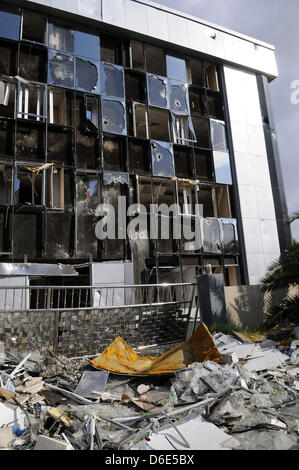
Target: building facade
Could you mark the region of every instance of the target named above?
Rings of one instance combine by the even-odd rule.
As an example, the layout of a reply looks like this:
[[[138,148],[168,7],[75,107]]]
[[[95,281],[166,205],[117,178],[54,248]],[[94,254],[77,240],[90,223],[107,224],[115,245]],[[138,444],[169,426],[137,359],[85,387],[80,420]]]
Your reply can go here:
[[[275,52],[272,46],[147,1],[139,0],[53,0],[27,1],[0,2],[0,273],[2,286],[15,281],[40,285],[77,283],[83,285],[176,282],[190,282],[210,265],[213,273],[224,273],[226,285],[257,284],[269,266],[290,243],[290,234],[285,224],[287,213],[274,129],[270,109],[268,83],[277,77]],[[143,205],[150,214],[150,204],[180,204],[182,217],[190,219],[192,225],[199,221],[200,247],[185,239],[152,240],[147,230],[134,236],[101,241],[97,238],[95,229],[99,219],[96,208],[102,203],[112,204],[119,213],[119,196],[125,196],[127,207],[132,204]],[[193,209],[197,203],[203,206],[199,216]]]

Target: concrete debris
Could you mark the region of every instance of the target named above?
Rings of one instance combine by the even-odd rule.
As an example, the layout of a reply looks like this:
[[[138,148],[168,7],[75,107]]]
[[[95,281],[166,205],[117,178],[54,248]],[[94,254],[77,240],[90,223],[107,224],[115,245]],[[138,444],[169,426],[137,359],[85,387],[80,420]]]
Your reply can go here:
[[[0,449],[23,450],[176,450],[254,450],[286,450],[299,448],[299,371],[298,342],[293,329],[289,340],[282,345],[277,340],[261,337],[252,342],[234,332],[234,337],[220,333],[210,336],[215,353],[215,359],[189,363],[184,369],[180,367],[171,374],[133,376],[127,373],[122,376],[103,370],[95,371],[88,358],[71,359],[48,352],[2,353],[0,367]]]

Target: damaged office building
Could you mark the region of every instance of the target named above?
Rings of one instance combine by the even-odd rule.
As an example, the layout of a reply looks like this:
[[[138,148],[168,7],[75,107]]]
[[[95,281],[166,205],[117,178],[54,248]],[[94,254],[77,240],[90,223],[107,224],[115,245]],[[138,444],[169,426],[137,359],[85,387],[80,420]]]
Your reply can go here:
[[[209,272],[224,275],[226,285],[257,284],[269,266],[290,243],[290,234],[285,223],[287,213],[276,141],[270,109],[268,84],[278,76],[273,46],[261,42],[145,0],[58,0],[34,1],[0,1],[0,286],[80,286],[179,283],[194,282],[197,275]],[[182,214],[200,229],[200,247],[186,239],[152,240],[146,229],[131,237],[100,241],[96,236],[97,208],[100,203],[110,203],[117,209],[118,196],[126,196],[127,206],[138,204],[145,206],[149,216],[151,204],[179,204]],[[203,206],[200,215],[193,210],[197,203]]]

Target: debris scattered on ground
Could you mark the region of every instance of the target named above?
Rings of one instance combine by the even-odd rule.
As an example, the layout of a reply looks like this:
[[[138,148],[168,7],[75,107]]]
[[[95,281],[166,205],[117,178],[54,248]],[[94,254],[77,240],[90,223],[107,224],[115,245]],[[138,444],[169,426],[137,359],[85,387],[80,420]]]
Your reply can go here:
[[[266,336],[251,341],[241,334],[226,335],[219,332],[213,336],[202,323],[190,340],[157,358],[139,356],[120,338],[92,362],[88,358],[72,359],[48,352],[41,354],[37,351],[14,353],[1,352],[0,369],[0,449],[33,450],[156,450],[249,449],[286,450],[299,448],[299,351],[298,328],[290,330],[288,338],[278,332],[274,340],[273,331]]]

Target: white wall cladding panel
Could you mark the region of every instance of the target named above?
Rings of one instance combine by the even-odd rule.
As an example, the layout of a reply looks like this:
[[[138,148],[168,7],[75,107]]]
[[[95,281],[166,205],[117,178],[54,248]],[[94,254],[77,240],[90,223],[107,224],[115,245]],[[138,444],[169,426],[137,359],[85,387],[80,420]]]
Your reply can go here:
[[[126,25],[127,29],[143,34],[147,34],[148,29],[147,10],[143,5],[134,2],[134,3],[130,0],[125,0],[126,16]]]
[[[256,186],[271,188],[271,182],[269,170],[269,166],[268,161],[266,156],[253,155],[252,158],[253,165],[254,179]]]
[[[206,27],[207,47],[207,53],[210,55],[220,58],[225,58],[223,34],[221,31],[216,30],[209,27]],[[216,34],[215,38],[211,37]]]
[[[263,127],[262,125],[257,126],[250,124],[247,126],[248,132],[250,153],[253,155],[258,155],[265,156],[267,155],[266,146]]]
[[[243,223],[245,243],[246,251],[247,255],[250,254],[263,254],[263,249],[261,231],[261,221],[258,219],[243,219]]]
[[[90,17],[96,20],[101,21],[102,17],[101,6],[101,0],[77,0],[78,10],[78,15],[83,16]]]
[[[254,164],[252,155],[243,153],[240,153],[236,152],[236,156],[235,156],[237,176],[238,181],[239,185],[245,185],[254,186],[255,182],[255,177]]]
[[[51,7],[54,8],[60,9],[67,12],[77,15],[78,13],[78,7],[77,0],[51,0]]]
[[[277,261],[280,256],[280,252],[279,252],[275,254],[265,254],[264,256],[265,264],[265,268],[268,269],[273,263]]]
[[[266,270],[265,259],[263,255],[261,254],[249,254],[247,257],[247,261],[249,273],[249,280],[251,285],[257,285],[259,282],[264,276]]]
[[[148,35],[168,42],[168,22],[167,13],[151,7],[147,7],[148,27]]]
[[[181,17],[176,16],[172,14],[167,14],[168,26],[168,38],[169,42],[187,47],[189,47],[189,40],[187,24],[187,20]]]
[[[232,134],[234,146],[234,150],[237,152],[244,153],[249,153],[250,147],[249,142],[248,127],[246,123],[242,122],[232,121],[231,124],[232,130]]]
[[[102,13],[103,21],[110,24],[123,28],[126,28],[125,2],[125,0],[102,0]]]
[[[275,209],[273,200],[273,196],[272,189],[270,188],[261,187],[257,186],[256,189],[256,197],[258,208],[259,218],[262,219],[268,219],[275,220]]]
[[[255,186],[252,186],[239,184],[239,192],[241,208],[242,218],[255,219],[259,218],[259,214],[256,196],[256,190]]]
[[[205,28],[204,26],[200,24],[193,21],[188,21],[187,24],[188,35],[189,41],[189,48],[197,51],[201,51],[203,53],[207,53],[207,40]]]
[[[263,252],[267,254],[279,254],[280,250],[278,237],[273,236],[277,228],[275,220],[265,220],[261,221],[261,232],[262,236]]]
[[[27,0],[28,2],[33,3],[37,3],[41,5],[44,5],[50,7],[51,5],[51,0]]]

